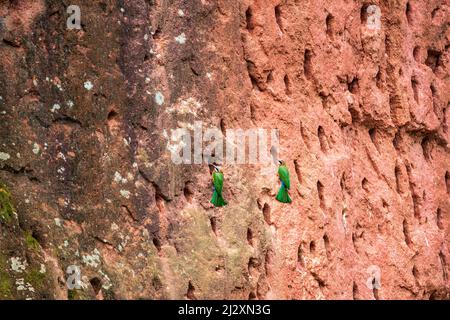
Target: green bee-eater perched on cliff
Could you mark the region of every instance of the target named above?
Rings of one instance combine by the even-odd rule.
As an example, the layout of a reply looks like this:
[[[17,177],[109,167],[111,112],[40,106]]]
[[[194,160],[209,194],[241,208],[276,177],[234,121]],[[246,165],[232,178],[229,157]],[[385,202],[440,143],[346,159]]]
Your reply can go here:
[[[289,173],[288,169],[283,160],[279,160],[279,164],[278,173],[281,184],[279,191],[276,197],[277,200],[283,203],[291,203],[292,201],[289,195],[288,191],[290,188],[290,180]]]
[[[221,207],[227,205],[227,202],[224,200],[222,195],[223,185],[224,176],[222,171],[220,167],[216,165],[213,165],[214,169],[214,171],[212,175],[213,183],[213,195],[211,201],[212,204],[216,207]]]

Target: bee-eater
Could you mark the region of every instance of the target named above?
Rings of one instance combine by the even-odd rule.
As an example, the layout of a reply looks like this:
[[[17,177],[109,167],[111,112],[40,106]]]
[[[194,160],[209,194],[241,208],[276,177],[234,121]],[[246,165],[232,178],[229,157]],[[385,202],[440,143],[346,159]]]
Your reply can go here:
[[[278,174],[281,184],[280,188],[276,197],[277,200],[283,203],[291,203],[292,201],[289,195],[288,191],[290,188],[290,178],[288,169],[284,161],[282,160],[278,160],[279,163]]]
[[[214,165],[213,164],[214,170],[214,171],[212,175],[213,185],[213,195],[211,201],[212,204],[216,207],[221,207],[227,205],[227,202],[224,200],[222,195],[223,185],[224,176],[220,166]]]

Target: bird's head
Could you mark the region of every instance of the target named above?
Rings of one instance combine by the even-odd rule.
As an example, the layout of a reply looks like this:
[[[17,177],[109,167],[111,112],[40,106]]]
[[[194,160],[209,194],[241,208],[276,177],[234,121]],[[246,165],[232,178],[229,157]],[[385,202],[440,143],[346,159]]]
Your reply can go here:
[[[280,159],[279,158],[278,162],[280,166],[283,165],[285,165],[285,161]]]
[[[216,172],[222,172],[221,166],[216,164],[213,164],[214,170]]]

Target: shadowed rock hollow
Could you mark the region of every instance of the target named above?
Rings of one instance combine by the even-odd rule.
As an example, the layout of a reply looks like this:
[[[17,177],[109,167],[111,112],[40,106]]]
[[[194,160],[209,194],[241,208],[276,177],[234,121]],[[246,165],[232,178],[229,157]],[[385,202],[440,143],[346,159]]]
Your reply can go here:
[[[448,1],[400,0],[385,1],[213,0],[122,0],[76,1],[81,10],[81,30],[68,30],[65,3],[54,0],[2,0],[0,10],[0,299],[406,299],[449,299],[450,155],[450,76],[450,6]],[[292,205],[276,202],[277,174],[262,175],[260,165],[224,165],[225,178],[224,195],[230,205],[219,209],[210,206],[211,176],[207,165],[175,165],[171,160],[170,130],[189,126],[201,120],[203,127],[279,129],[280,155],[290,168]],[[68,289],[65,281],[72,284],[70,266],[79,266],[81,273],[80,289]]]

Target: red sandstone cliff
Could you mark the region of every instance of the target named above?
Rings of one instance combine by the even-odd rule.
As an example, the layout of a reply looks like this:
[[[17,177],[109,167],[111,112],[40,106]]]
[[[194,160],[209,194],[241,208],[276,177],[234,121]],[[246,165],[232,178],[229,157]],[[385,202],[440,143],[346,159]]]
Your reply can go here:
[[[0,299],[137,299],[436,299],[449,298],[450,156],[449,148],[450,54],[450,2],[445,0],[333,1],[281,0],[120,0],[76,1],[81,10],[81,30],[66,29],[67,9],[60,0],[1,0],[0,9]],[[293,205],[280,204],[273,199],[279,184],[276,175],[262,175],[260,165],[224,165],[226,207],[217,210],[208,203],[212,192],[208,165],[175,165],[171,160],[167,130],[189,126],[196,121],[222,130],[258,128],[279,129],[280,153],[291,171]],[[81,289],[67,289],[69,266],[81,268]]]

